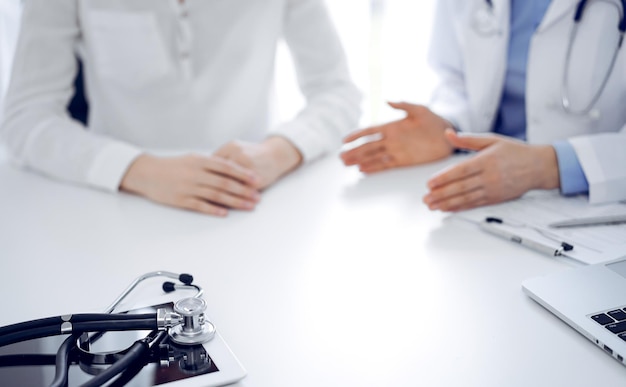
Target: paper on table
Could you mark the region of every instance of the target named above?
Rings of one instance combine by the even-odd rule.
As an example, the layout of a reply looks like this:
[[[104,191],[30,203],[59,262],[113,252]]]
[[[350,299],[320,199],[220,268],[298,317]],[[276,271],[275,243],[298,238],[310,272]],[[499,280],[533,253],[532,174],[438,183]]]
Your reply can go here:
[[[626,224],[616,225],[605,225],[569,228],[549,228],[549,223],[575,218],[609,215],[626,214],[626,204],[620,203],[601,205],[590,205],[586,196],[566,197],[561,196],[558,191],[533,191],[519,199],[501,204],[489,206],[463,212],[456,214],[461,218],[477,223],[484,221],[486,217],[499,217],[506,223],[498,226],[523,238],[528,238],[557,248],[560,242],[566,242],[573,245],[574,249],[563,254],[579,261],[589,264],[593,264],[618,258],[626,254]]]

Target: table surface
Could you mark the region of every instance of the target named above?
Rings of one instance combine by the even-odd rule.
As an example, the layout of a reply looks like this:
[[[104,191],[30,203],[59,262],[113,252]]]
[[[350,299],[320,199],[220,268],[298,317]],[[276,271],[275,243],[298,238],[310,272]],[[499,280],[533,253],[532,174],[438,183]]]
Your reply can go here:
[[[521,289],[522,280],[573,268],[573,263],[548,257],[485,234],[472,225],[445,214],[430,211],[421,203],[427,177],[459,158],[420,167],[401,169],[366,177],[354,169],[348,169],[333,155],[299,170],[264,192],[260,205],[253,213],[233,212],[224,220],[162,206],[130,195],[106,193],[62,183],[10,166],[5,160],[0,162],[0,262],[2,306],[0,325],[51,315],[102,310],[137,276],[156,269],[191,273],[205,289],[209,315],[249,375],[235,386],[281,387],[304,386],[553,386],[616,385],[626,379],[626,368],[526,296]]]

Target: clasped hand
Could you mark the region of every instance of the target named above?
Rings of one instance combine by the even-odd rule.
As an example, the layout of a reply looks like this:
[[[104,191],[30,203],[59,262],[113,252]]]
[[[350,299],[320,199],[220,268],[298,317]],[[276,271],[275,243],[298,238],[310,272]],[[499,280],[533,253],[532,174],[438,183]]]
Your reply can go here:
[[[143,196],[158,203],[216,216],[227,216],[228,209],[251,210],[255,208],[261,197],[261,191],[300,163],[301,155],[285,138],[273,137],[260,144],[241,142],[232,142],[225,145],[212,155],[206,156],[191,154],[178,157],[164,158],[143,154],[132,163],[121,182],[120,189]]]

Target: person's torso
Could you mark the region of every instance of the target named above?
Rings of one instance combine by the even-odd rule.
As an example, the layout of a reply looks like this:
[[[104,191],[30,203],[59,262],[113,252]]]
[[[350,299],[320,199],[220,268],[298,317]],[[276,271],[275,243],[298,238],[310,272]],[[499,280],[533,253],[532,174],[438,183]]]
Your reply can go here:
[[[268,95],[272,77],[276,44],[280,36],[285,9],[284,0],[231,0],[227,1],[185,0],[79,0],[79,19],[82,35],[78,51],[84,63],[90,111],[89,130],[115,137],[145,148],[182,148],[213,149],[234,138],[253,140],[260,138],[267,128]]]
[[[567,95],[578,108],[590,102],[593,96],[590,90],[594,88],[598,89],[609,69],[619,36],[618,30],[619,16],[615,6],[602,2],[589,2],[574,41],[570,59],[566,61],[569,42],[572,37],[573,19],[578,0],[553,0],[540,24],[531,39],[526,70],[526,127],[528,141],[535,143],[546,143],[579,135],[620,130],[626,123],[626,111],[623,107],[626,96],[626,49],[620,49],[615,63],[600,96],[587,114],[575,114],[563,108],[563,90],[568,87]],[[494,0],[493,19],[477,21],[476,15],[485,8],[485,1],[473,0],[463,6],[457,18],[456,32],[463,48],[462,56],[467,93],[472,113],[470,131],[485,132],[492,130],[499,105],[505,80],[510,29],[510,0]],[[569,76],[564,80],[566,71]]]

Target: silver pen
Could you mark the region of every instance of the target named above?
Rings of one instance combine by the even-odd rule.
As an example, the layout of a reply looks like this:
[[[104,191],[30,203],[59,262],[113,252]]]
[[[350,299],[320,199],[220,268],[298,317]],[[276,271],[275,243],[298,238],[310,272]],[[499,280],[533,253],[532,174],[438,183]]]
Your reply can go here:
[[[581,227],[603,225],[613,225],[622,224],[626,223],[626,214],[621,214],[619,215],[612,215],[570,219],[549,224],[549,227],[555,228],[576,227]]]
[[[574,246],[565,242],[561,242],[559,247],[555,248],[543,243],[538,242],[533,240],[524,238],[494,225],[494,223],[499,224],[505,223],[499,218],[489,217],[484,220],[486,221],[480,223],[480,228],[485,231],[492,234],[527,247],[550,256],[562,256],[564,252],[573,250]]]

